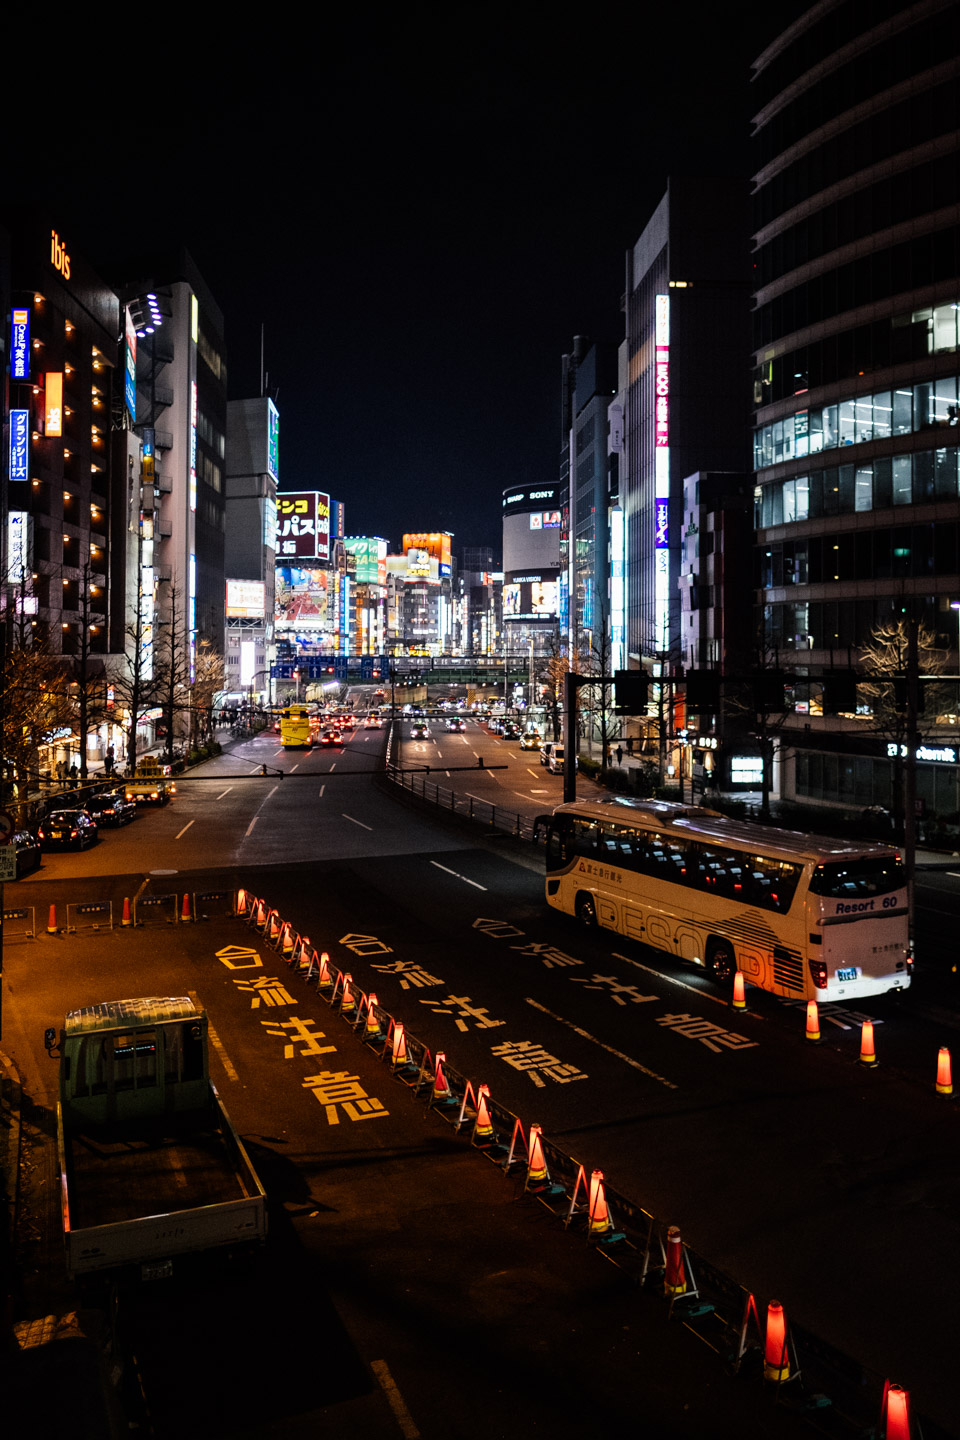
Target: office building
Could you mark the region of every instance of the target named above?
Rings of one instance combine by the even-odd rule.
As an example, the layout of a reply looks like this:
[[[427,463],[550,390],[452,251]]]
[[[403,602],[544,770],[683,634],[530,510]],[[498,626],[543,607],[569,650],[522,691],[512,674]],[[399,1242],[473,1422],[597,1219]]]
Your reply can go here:
[[[227,694],[241,693],[260,701],[270,698],[269,659],[274,640],[277,522],[277,487],[279,479],[279,414],[271,398],[265,397],[228,402],[225,465],[225,512],[226,628],[224,646],[224,683]]]
[[[842,714],[825,714],[821,680],[830,669],[870,670],[878,638],[919,622],[929,663],[936,654],[957,674],[957,609],[960,598],[960,509],[958,505],[958,318],[960,314],[960,33],[957,6],[881,4],[866,9],[852,0],[823,0],[772,41],[755,62],[754,371],[757,566],[767,647],[790,662],[798,680],[781,750],[783,794],[824,804],[889,807],[897,738],[885,732],[880,706],[862,686]],[[921,719],[926,750],[918,767],[918,797],[928,814],[957,816],[959,805],[955,700]]]

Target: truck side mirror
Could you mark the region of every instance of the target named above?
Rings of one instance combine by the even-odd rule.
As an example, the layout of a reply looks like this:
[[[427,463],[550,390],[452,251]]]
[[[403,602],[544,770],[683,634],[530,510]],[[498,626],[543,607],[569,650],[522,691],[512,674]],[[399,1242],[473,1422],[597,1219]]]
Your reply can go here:
[[[44,1032],[44,1045],[51,1057],[54,1058],[52,1052],[57,1048],[58,1044],[56,1030],[54,1027],[47,1027]]]

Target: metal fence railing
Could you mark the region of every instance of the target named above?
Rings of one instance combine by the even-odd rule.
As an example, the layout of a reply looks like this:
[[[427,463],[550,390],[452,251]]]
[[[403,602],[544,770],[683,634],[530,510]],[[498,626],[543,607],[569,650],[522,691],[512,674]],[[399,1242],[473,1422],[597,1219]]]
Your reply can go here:
[[[493,829],[529,842],[534,840],[534,820],[502,806],[471,795],[461,794],[432,780],[423,770],[406,770],[396,765],[387,765],[386,772],[387,779],[418,800],[488,829]]]

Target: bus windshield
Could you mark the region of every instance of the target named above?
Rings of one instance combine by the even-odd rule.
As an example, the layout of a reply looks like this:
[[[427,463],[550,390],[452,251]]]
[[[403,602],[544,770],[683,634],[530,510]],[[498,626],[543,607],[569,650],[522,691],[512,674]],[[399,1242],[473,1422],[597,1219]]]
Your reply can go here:
[[[814,869],[809,888],[811,893],[830,898],[841,898],[885,894],[906,887],[906,870],[899,856],[890,855],[817,865]]]

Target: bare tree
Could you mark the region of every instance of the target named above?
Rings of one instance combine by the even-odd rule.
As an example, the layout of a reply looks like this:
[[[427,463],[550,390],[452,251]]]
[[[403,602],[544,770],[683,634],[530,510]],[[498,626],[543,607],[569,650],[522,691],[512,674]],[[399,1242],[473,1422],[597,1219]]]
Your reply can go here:
[[[606,622],[605,608],[599,605],[599,625],[593,633],[593,641],[588,653],[580,658],[580,673],[598,677],[583,687],[591,714],[591,720],[598,732],[601,746],[601,775],[605,777],[609,762],[609,747],[617,732],[618,724],[614,717],[613,677],[611,671],[612,646]]]
[[[194,677],[190,690],[190,708],[194,742],[200,744],[207,743],[213,736],[213,715],[216,698],[224,690],[225,676],[223,655],[210,640],[204,637],[197,644],[194,662]]]

